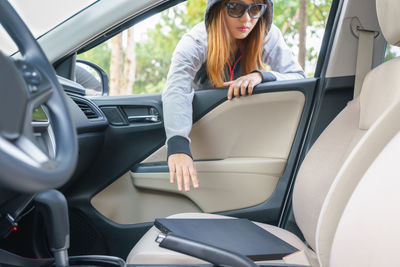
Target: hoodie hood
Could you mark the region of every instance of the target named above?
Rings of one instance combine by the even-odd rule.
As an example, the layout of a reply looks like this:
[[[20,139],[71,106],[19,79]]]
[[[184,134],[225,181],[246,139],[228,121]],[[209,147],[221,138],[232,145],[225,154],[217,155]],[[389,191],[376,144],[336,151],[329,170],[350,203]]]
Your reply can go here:
[[[209,15],[211,8],[212,8],[218,3],[222,2],[222,0],[208,0],[207,3],[205,14],[205,19],[206,25],[209,25],[210,22],[208,21],[209,17]]]
[[[271,0],[264,0],[264,3],[267,4],[267,9],[262,18],[266,20],[267,30],[269,31],[270,28],[272,23],[273,13],[273,1]],[[207,28],[210,23],[211,17],[209,16],[210,14],[210,12],[217,4],[222,2],[224,0],[208,0],[207,3],[205,14],[205,23]]]

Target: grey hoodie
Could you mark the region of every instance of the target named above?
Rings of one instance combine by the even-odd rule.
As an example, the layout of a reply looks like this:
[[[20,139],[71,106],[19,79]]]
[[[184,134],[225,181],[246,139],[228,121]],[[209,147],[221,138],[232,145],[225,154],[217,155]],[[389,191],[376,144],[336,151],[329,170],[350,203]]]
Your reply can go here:
[[[164,121],[167,139],[168,155],[179,153],[185,153],[191,156],[189,145],[190,143],[189,135],[192,125],[192,103],[195,90],[203,88],[210,88],[205,69],[205,63],[207,47],[207,36],[206,23],[203,21],[197,25],[182,37],[174,51],[169,71],[165,88],[162,94]],[[265,38],[265,43],[262,54],[262,62],[271,67],[271,71],[267,72],[255,70],[261,73],[263,78],[263,82],[305,78],[305,74],[286,44],[280,31],[275,25],[271,25],[270,29]],[[206,20],[212,7],[222,0],[208,0],[205,16]],[[241,77],[241,68],[239,63],[238,66],[234,71],[234,79]]]

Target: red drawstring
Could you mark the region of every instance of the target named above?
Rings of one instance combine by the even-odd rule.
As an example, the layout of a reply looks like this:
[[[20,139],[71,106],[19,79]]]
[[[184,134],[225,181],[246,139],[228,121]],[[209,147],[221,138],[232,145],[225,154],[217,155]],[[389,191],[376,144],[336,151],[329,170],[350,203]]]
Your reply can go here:
[[[232,68],[230,63],[228,60],[228,65],[230,72],[230,81],[233,81],[234,77],[234,70],[237,64],[240,60],[242,56],[242,54],[236,61],[234,64],[233,68]]]

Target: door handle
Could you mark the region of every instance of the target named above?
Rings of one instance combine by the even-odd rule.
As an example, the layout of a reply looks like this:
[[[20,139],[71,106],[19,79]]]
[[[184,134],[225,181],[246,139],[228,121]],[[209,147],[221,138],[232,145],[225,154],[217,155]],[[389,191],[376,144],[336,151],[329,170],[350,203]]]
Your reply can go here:
[[[160,122],[160,120],[159,115],[141,115],[139,116],[128,116],[129,123],[130,122]]]

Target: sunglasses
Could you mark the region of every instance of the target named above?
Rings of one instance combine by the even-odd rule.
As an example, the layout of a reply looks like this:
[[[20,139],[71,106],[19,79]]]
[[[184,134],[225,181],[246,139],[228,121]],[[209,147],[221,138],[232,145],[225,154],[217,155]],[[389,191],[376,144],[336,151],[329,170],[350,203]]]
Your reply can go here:
[[[263,15],[268,5],[264,4],[255,4],[247,5],[242,3],[236,2],[228,2],[224,5],[226,5],[228,13],[229,16],[235,18],[239,18],[243,16],[247,9],[249,16],[253,19],[257,19]]]

